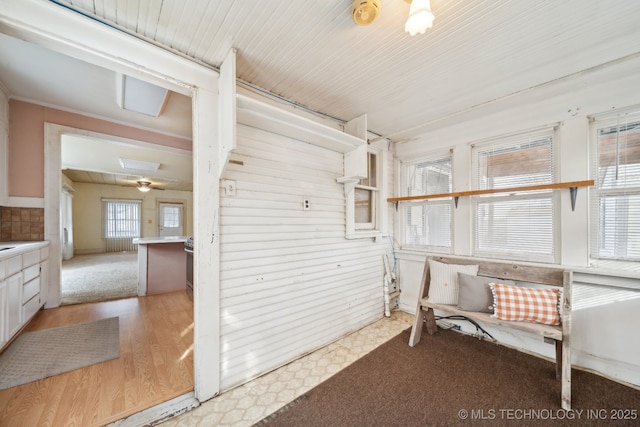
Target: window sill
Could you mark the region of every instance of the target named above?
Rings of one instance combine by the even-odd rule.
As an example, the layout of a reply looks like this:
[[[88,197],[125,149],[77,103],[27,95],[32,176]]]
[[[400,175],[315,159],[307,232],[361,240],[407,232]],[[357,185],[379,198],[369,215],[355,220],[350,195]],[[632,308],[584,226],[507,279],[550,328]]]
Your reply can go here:
[[[346,233],[345,237],[350,240],[354,239],[373,238],[377,238],[375,239],[381,238],[383,237],[383,233],[382,231],[374,230],[363,230],[361,231],[357,231],[350,233]]]

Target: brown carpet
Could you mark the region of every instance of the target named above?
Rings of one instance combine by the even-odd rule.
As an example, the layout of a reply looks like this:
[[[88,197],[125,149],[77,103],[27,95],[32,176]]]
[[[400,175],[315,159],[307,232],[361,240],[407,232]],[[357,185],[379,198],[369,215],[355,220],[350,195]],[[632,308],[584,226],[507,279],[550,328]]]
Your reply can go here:
[[[409,334],[407,330],[262,421],[255,426],[402,426],[501,425],[590,426],[613,425],[617,426],[640,425],[640,391],[594,374],[574,369],[572,373],[572,412],[560,410],[560,382],[555,379],[555,366],[552,362],[498,345],[451,331],[440,331],[434,336],[423,333],[421,342],[413,348],[408,346]]]

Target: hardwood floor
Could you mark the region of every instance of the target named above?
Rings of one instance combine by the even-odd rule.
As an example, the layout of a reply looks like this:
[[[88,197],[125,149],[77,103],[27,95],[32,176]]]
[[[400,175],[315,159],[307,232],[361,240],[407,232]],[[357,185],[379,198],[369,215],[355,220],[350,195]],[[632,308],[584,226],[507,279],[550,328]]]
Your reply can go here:
[[[40,311],[24,331],[32,331],[119,316],[120,340],[120,358],[30,383],[0,391],[0,426],[97,426],[109,423],[193,390],[193,305],[184,291],[106,302],[68,306]]]

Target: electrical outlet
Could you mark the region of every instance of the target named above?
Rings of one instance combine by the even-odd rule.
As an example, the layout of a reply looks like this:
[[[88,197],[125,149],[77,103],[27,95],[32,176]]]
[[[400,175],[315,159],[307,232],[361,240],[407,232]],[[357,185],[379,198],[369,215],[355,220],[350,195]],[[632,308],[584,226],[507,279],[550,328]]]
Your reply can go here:
[[[310,200],[308,199],[304,199],[303,204],[303,210],[309,210],[311,209],[310,204]]]

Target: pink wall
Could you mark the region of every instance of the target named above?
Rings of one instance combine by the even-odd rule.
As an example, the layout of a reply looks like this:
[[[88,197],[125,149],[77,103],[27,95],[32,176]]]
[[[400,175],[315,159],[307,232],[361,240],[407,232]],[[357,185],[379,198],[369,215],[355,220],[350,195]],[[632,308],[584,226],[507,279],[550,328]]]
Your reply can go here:
[[[8,195],[12,197],[44,197],[44,126],[45,122],[78,128],[101,133],[172,147],[191,150],[191,140],[182,139],[135,128],[103,120],[16,100],[10,100],[9,109],[10,119],[9,124],[8,165]]]

